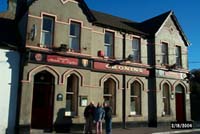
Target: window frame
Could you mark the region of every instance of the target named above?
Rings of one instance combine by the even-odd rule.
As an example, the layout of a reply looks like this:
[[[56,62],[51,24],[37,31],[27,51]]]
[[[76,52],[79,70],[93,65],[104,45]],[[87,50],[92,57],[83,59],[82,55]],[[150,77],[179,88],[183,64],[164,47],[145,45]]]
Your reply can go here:
[[[80,53],[81,51],[81,29],[82,25],[81,27],[82,24],[80,22],[74,21],[70,21],[69,33],[68,37],[69,36],[69,48],[75,52],[76,52]],[[75,24],[76,27],[78,24],[79,28],[79,32],[78,35],[71,35],[71,28],[72,24]],[[78,46],[78,50],[77,50],[72,47],[73,45],[70,41],[71,40],[73,39],[77,39],[78,41],[77,40]],[[73,32],[76,33],[76,30]]]
[[[175,48],[175,56],[176,56],[176,66],[180,68],[182,67],[182,51],[181,51],[181,46],[176,46],[176,48]],[[177,50],[179,50],[177,51]],[[177,53],[177,52],[179,52]],[[177,62],[178,61],[178,62]]]
[[[164,42],[162,42],[161,45],[161,58],[162,62],[161,60],[162,63],[160,64],[167,65],[169,64],[169,60],[168,47],[168,43]],[[165,48],[164,52],[163,49],[163,48]],[[166,47],[163,47],[164,46]]]
[[[133,116],[141,116],[142,114],[142,97],[141,99],[142,93],[142,86],[140,82],[136,81],[135,81],[131,83],[130,94],[130,115]],[[134,107],[135,109],[135,111],[132,111],[131,104],[132,98],[133,98],[135,102],[136,102]],[[136,90],[133,88],[137,86],[138,87]],[[131,113],[134,112],[134,114]],[[136,85],[137,84],[139,85]]]
[[[41,36],[40,43],[42,47],[49,48],[53,48],[54,37],[55,25],[55,16],[52,16],[44,14],[42,17],[42,23],[41,32]],[[44,19],[47,18],[52,21],[51,30],[52,31],[48,31],[43,29],[44,27]],[[43,41],[43,36],[45,38],[45,34],[43,33],[47,33],[50,32],[50,41],[51,39],[50,44],[45,44],[45,39],[44,42]]]
[[[77,116],[78,114],[78,98],[79,90],[78,92],[79,88],[79,78],[74,74],[70,75],[67,79],[67,84],[65,94],[66,94],[66,112],[70,112],[70,116]],[[69,110],[67,110],[67,98],[68,100],[67,96],[70,95],[73,101],[74,100],[75,100],[75,102],[71,102],[71,109]],[[68,91],[68,86],[69,86],[68,84],[78,84],[76,85],[71,85],[73,86],[71,87],[76,86],[78,87],[71,90],[73,91]],[[73,78],[71,78],[73,82],[75,78],[76,79],[76,83],[69,82],[69,78],[71,77]],[[74,105],[72,104],[74,103]],[[73,110],[74,108],[74,112]],[[74,96],[74,99],[73,98]]]
[[[171,115],[170,106],[170,88],[169,84],[165,83],[164,83],[162,87],[162,101],[164,105],[163,108],[163,112],[165,112],[165,115],[162,116],[170,116]],[[167,89],[165,86],[165,85],[168,87]]]
[[[115,39],[115,33],[110,31],[105,31],[104,38],[104,51],[105,57],[112,58],[114,59],[115,51],[114,53]],[[106,42],[106,34],[113,36],[112,37],[112,43],[110,43],[110,44]],[[111,48],[109,49],[110,53],[109,51],[110,55],[107,55],[106,51],[107,52],[106,50],[105,52],[106,48],[107,47]]]
[[[116,115],[116,82],[111,78],[108,79],[104,82],[103,93],[104,102],[106,102],[105,99],[105,97],[109,97],[111,99],[112,103],[112,104],[113,105],[109,104],[112,108],[112,114],[115,115]],[[105,88],[108,88],[104,86],[106,85],[104,84],[109,84],[105,86],[109,86],[108,89],[109,89],[108,92],[110,92],[105,94]],[[105,83],[108,82],[110,83]],[[109,87],[112,86],[114,87]]]
[[[132,62],[141,63],[141,39],[136,37],[133,37],[132,40],[132,50],[133,58]],[[134,49],[134,40],[137,40],[138,42],[138,49]],[[137,52],[137,57],[139,58],[135,59],[134,60],[135,55],[134,57],[134,52]]]

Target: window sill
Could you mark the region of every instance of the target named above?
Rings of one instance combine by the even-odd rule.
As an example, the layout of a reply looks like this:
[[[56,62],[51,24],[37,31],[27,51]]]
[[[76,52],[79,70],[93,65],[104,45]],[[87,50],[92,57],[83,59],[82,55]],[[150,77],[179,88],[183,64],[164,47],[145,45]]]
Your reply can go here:
[[[71,115],[73,116],[64,116],[64,118],[79,118],[81,116],[74,115],[76,116]]]
[[[142,117],[142,115],[128,115],[128,117]]]
[[[163,115],[160,117],[171,117],[171,115]]]

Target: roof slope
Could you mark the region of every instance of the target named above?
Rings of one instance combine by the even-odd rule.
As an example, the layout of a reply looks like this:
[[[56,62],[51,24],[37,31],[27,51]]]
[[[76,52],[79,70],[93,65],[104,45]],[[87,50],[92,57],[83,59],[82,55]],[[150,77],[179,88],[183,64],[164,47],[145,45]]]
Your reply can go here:
[[[139,28],[143,31],[144,31],[152,35],[154,35],[159,29],[170,14],[172,11],[167,11],[169,12],[166,12],[162,14],[152,18],[144,21],[140,23],[140,24]]]
[[[138,28],[143,31],[150,34],[150,35],[154,36],[159,30],[164,23],[165,21],[168,17],[170,15],[172,19],[174,22],[174,23],[179,31],[180,31],[180,34],[183,40],[187,46],[190,44],[188,40],[179,23],[176,17],[173,12],[173,11],[170,10],[170,11],[164,13],[155,17],[151,18],[140,23]]]
[[[146,35],[148,34],[142,31],[137,28],[139,23],[131,21],[131,20],[126,19],[122,18],[107,14],[92,10],[91,11],[92,13],[96,19],[97,20],[93,22],[94,24],[99,25],[106,27],[111,28],[124,32],[133,33],[142,35]]]

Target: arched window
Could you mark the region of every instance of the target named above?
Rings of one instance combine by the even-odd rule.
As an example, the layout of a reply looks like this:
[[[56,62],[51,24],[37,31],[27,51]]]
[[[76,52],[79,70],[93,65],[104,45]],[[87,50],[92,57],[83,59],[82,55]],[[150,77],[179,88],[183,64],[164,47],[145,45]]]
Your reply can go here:
[[[141,84],[139,82],[135,81],[131,84],[130,97],[130,114],[133,115],[141,115]]]
[[[104,102],[109,104],[112,108],[113,113],[115,116],[116,112],[116,84],[114,80],[110,78],[108,79],[104,82]]]
[[[163,112],[164,112],[163,115],[170,115],[170,97],[169,86],[166,82],[164,85],[163,83],[163,98],[162,96],[164,105]]]
[[[66,96],[66,111],[70,113],[69,114],[73,116],[78,114],[78,95],[79,81],[78,77],[75,75],[74,74],[70,75],[67,79],[67,83]]]

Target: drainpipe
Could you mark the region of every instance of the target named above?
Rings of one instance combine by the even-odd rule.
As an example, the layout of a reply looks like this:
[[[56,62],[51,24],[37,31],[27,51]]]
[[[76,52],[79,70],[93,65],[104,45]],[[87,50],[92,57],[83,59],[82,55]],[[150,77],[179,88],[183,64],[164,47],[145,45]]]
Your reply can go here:
[[[124,73],[122,76],[122,87],[123,85],[122,89],[123,87],[122,94],[122,128],[125,129],[126,127],[126,76]],[[122,32],[124,33],[120,33],[123,35],[123,49],[122,52],[123,50],[122,57],[123,60],[126,59],[126,33]]]

